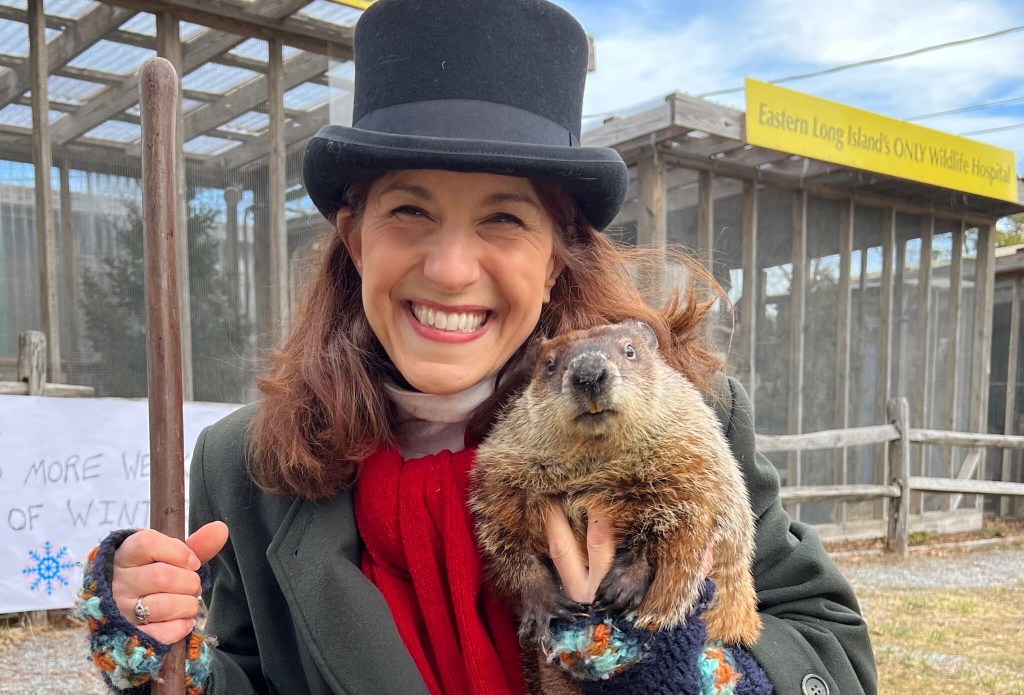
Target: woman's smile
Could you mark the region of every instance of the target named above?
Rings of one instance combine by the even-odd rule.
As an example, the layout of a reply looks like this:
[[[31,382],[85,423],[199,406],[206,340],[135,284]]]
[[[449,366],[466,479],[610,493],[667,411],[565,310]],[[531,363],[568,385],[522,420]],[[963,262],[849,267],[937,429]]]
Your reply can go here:
[[[415,330],[426,339],[452,343],[469,342],[481,336],[487,329],[487,321],[492,312],[484,309],[461,307],[447,307],[418,300],[411,300],[404,303],[409,313],[410,319]]]

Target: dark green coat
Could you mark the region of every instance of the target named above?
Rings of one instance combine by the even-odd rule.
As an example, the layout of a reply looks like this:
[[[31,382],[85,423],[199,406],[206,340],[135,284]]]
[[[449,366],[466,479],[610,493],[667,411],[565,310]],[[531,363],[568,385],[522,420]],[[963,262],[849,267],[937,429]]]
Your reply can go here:
[[[230,527],[230,542],[212,562],[214,583],[206,598],[211,611],[206,631],[218,638],[209,695],[244,695],[250,693],[319,694],[411,694],[427,692],[399,636],[383,598],[359,570],[361,547],[350,494],[344,493],[329,501],[311,502],[266,495],[248,479],[243,458],[245,431],[253,410],[249,405],[203,431],[195,447],[190,476],[190,527],[194,529],[217,518]],[[758,520],[754,573],[765,631],[751,652],[768,673],[778,695],[800,694],[804,677],[814,673],[826,682],[832,695],[874,694],[876,675],[868,633],[851,588],[826,555],[815,533],[803,524],[792,522],[779,503],[779,479],[773,465],[755,451],[750,402],[739,385],[730,379],[715,407],[747,481],[753,510]]]

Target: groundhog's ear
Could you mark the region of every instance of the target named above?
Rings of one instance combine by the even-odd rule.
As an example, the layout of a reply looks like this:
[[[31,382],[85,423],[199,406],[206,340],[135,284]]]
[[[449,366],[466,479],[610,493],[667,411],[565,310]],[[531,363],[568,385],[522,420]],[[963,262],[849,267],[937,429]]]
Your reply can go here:
[[[658,338],[653,328],[645,322],[637,320],[629,320],[623,324],[629,331],[643,338],[644,341],[652,351],[658,350]]]

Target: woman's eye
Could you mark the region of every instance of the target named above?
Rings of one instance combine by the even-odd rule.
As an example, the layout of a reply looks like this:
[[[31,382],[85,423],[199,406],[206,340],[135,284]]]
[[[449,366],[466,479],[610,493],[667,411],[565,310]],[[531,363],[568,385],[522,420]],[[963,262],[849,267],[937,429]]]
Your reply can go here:
[[[501,224],[510,224],[521,225],[523,224],[521,219],[513,215],[506,213],[497,213],[488,218],[487,222]]]
[[[406,215],[416,217],[423,217],[427,214],[423,210],[417,207],[409,205],[396,207],[392,212],[394,214]]]
[[[630,344],[626,344],[624,348],[624,353],[627,359],[635,359],[636,355],[634,347]]]

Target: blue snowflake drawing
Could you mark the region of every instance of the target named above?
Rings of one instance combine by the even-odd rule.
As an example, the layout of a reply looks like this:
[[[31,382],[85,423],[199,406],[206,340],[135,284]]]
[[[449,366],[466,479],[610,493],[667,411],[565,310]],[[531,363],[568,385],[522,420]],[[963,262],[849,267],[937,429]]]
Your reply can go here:
[[[54,581],[58,582],[62,585],[68,586],[68,582],[63,575],[68,570],[76,566],[70,559],[70,555],[66,557],[67,547],[62,545],[55,556],[52,552],[52,547],[50,541],[45,541],[42,555],[35,550],[29,550],[28,554],[33,564],[25,567],[21,572],[28,577],[32,577],[31,590],[42,590],[41,586],[45,582],[45,590],[47,595],[52,595]]]

